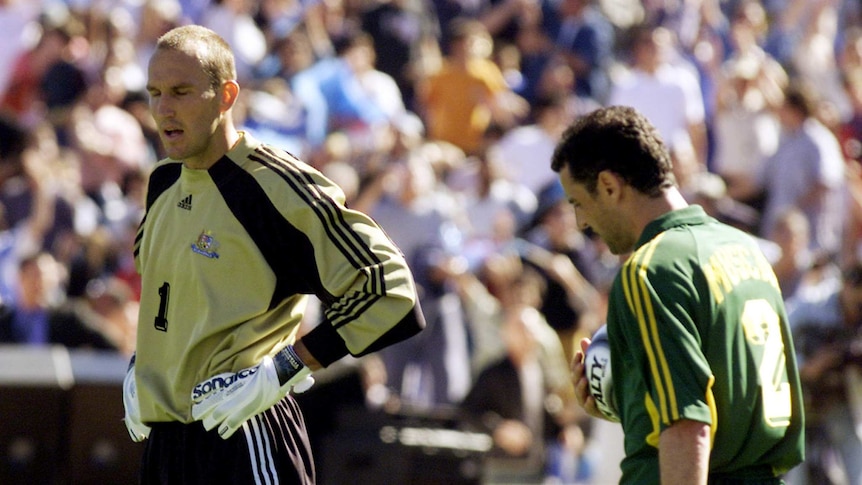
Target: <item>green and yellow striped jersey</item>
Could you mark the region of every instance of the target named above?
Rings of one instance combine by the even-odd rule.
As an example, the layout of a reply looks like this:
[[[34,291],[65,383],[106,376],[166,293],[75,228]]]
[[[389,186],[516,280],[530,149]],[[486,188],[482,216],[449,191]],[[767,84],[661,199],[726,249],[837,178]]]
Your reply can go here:
[[[190,395],[195,384],[216,374],[235,371],[258,364],[262,358],[295,341],[308,295],[316,295],[323,303],[323,321],[302,338],[318,362],[325,366],[349,354],[359,357],[414,335],[425,323],[417,304],[414,281],[401,252],[368,216],[345,207],[343,191],[316,170],[288,154],[243,134],[238,144],[208,170],[190,170],[177,161],[166,159],[155,166],[149,180],[145,215],[137,234],[134,255],[143,282],[137,333],[136,378],[143,422],[192,421]]]
[[[609,300],[608,325],[615,390],[625,436],[622,484],[659,484],[658,440],[660,432],[681,418],[711,424],[713,444],[710,460],[710,474],[747,477],[780,475],[802,461],[804,449],[802,401],[794,351],[781,293],[774,272],[751,236],[708,217],[701,207],[695,205],[666,214],[649,224],[613,284]]]

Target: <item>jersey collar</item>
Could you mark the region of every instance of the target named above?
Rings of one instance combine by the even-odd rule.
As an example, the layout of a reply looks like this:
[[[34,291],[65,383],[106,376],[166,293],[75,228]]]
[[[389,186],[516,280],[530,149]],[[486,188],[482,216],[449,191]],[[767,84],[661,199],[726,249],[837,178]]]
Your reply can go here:
[[[651,221],[645,228],[640,237],[636,245],[636,249],[647,243],[659,234],[673,228],[682,226],[693,225],[700,225],[705,223],[712,219],[700,205],[693,204],[683,208],[668,212]]]

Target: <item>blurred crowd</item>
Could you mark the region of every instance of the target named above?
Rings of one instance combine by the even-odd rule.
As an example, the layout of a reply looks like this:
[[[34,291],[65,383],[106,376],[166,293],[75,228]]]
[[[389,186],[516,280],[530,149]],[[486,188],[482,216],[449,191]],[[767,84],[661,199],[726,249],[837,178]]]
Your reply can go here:
[[[557,138],[573,120],[599,106],[626,103],[646,114],[665,140],[674,161],[677,180],[690,201],[758,238],[776,271],[796,330],[810,417],[810,460],[789,479],[794,483],[862,483],[862,275],[862,6],[847,0],[0,0],[0,294],[0,342],[110,349],[130,355],[134,349],[138,286],[131,247],[143,212],[148,171],[162,156],[157,131],[148,113],[147,63],[157,37],[174,26],[193,22],[212,28],[229,42],[237,55],[242,129],[293,153],[343,186],[349,206],[372,215],[402,249],[416,277],[429,327],[420,336],[363,361],[369,406],[398,410],[457,409],[467,427],[489,433],[495,441],[485,472],[490,482],[597,483],[602,459],[594,454],[595,424],[573,406],[567,365],[581,336],[589,336],[602,323],[605,296],[620,261],[587,231],[581,232],[549,163]]]

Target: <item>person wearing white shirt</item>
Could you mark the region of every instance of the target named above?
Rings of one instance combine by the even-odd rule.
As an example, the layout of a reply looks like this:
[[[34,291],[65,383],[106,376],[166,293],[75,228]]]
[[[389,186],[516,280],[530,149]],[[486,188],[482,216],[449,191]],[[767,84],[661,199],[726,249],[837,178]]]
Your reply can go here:
[[[664,27],[642,26],[631,29],[632,52],[632,65],[628,71],[614,78],[607,105],[620,105],[633,107],[646,116],[656,128],[671,150],[677,145],[684,146],[690,143],[695,149],[699,162],[705,166],[706,143],[704,119],[705,115],[704,104],[699,80],[690,66],[683,64],[684,61],[672,62],[673,52],[673,34]]]
[[[537,197],[548,184],[557,183],[557,175],[550,168],[550,162],[557,140],[567,125],[566,97],[562,96],[547,95],[540,98],[533,104],[532,112],[533,123],[513,128],[504,134],[502,138],[491,147],[493,154],[498,158],[504,177],[528,187]]]

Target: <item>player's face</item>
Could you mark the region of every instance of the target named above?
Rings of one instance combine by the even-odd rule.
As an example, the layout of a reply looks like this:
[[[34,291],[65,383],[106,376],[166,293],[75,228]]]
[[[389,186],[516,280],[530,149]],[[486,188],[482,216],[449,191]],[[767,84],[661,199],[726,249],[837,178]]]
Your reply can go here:
[[[147,88],[150,96],[150,109],[158,128],[159,135],[167,155],[172,159],[184,161],[191,168],[208,166],[222,155],[220,146],[213,143],[216,132],[222,120],[223,112],[220,93],[212,87],[210,79],[201,67],[197,59],[182,52],[171,50],[157,50],[151,59],[149,65]]]
[[[559,178],[571,204],[574,208],[578,228],[583,231],[590,227],[607,245],[612,254],[623,254],[629,252],[635,246],[637,235],[633,235],[631,225],[618,209],[617,199],[613,195],[613,190],[619,190],[613,187],[609,190],[600,183],[599,190],[594,194],[589,192],[584,184],[574,181],[569,174],[568,168],[564,166],[559,173]]]

